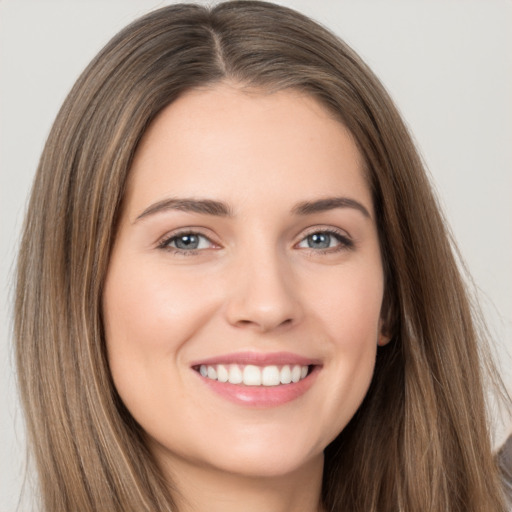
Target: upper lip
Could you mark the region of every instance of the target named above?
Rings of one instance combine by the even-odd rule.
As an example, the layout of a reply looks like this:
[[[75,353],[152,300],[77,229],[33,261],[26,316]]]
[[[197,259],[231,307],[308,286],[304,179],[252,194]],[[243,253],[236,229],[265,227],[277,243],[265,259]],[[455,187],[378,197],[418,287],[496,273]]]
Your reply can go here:
[[[320,365],[321,361],[318,359],[305,357],[300,355],[288,352],[273,352],[265,353],[246,351],[248,352],[239,352],[221,355],[199,360],[192,362],[191,366],[225,364],[235,364],[260,366],[279,365],[299,365],[303,366],[316,365]]]

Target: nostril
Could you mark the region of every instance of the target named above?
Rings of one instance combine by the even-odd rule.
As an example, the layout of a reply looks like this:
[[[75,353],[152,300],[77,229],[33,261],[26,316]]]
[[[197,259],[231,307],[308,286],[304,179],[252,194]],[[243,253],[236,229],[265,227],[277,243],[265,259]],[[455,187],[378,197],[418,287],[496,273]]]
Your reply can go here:
[[[273,330],[277,328],[290,326],[293,322],[293,318],[288,318],[280,322],[275,320],[271,318],[263,318],[258,321],[254,320],[240,319],[234,324],[239,327],[253,327],[258,330],[267,331]]]

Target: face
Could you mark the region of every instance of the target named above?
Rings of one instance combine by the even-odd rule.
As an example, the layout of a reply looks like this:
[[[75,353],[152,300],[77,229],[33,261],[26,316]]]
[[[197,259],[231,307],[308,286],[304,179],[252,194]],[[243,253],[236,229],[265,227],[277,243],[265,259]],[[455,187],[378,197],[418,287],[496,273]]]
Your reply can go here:
[[[322,461],[324,447],[338,435],[361,404],[372,378],[377,346],[388,341],[381,331],[380,317],[383,294],[383,270],[370,191],[364,176],[362,158],[349,132],[312,98],[290,90],[269,94],[243,91],[225,84],[188,93],[166,108],[149,128],[135,156],[104,290],[103,307],[109,363],[116,388],[126,407],[146,432],[152,451],[164,466],[175,469],[183,465],[254,476],[283,475]]]

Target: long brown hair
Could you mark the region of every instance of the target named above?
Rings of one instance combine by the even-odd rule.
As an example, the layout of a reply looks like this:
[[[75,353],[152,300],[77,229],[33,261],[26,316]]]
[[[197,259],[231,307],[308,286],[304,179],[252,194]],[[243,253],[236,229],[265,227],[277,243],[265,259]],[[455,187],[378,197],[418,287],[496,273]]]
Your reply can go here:
[[[174,511],[169,484],[165,482],[144,442],[144,436],[119,399],[108,370],[101,316],[102,288],[128,173],[137,144],[156,114],[186,91],[226,80],[272,92],[290,87],[310,94],[330,110],[351,130],[363,155],[377,215],[386,276],[384,315],[393,341],[379,350],[374,377],[365,401],[349,424],[326,450],[323,492],[324,509],[356,512],[415,511],[489,512],[504,510],[497,472],[492,456],[484,400],[481,358],[470,302],[454,258],[451,241],[413,142],[390,98],[372,72],[346,44],[317,24],[290,9],[262,2],[235,1],[209,8],[182,4],[165,7],[139,19],[115,36],[84,71],[60,110],[41,157],[28,210],[18,263],[15,332],[19,381],[31,448],[36,462],[44,511]]]

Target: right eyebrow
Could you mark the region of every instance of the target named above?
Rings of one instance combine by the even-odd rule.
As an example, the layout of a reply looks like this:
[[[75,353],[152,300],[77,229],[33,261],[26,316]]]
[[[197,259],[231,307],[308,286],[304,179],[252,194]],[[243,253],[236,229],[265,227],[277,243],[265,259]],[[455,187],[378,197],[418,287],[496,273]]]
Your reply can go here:
[[[351,208],[356,210],[363,214],[364,217],[371,219],[371,216],[368,209],[360,202],[348,197],[328,197],[318,200],[301,202],[293,208],[293,213],[300,215],[307,215],[327,211],[338,208]]]
[[[176,210],[216,216],[228,217],[232,217],[233,213],[227,204],[222,202],[209,199],[181,198],[168,198],[150,205],[141,213],[135,218],[134,223],[149,216],[162,212],[170,210]]]

